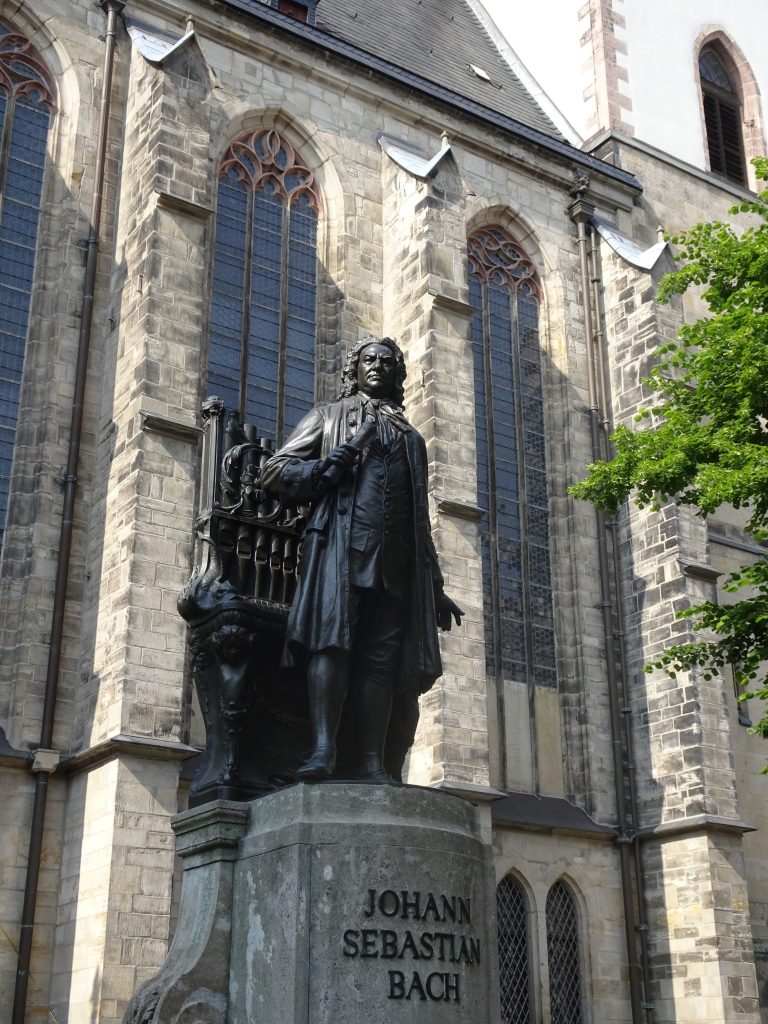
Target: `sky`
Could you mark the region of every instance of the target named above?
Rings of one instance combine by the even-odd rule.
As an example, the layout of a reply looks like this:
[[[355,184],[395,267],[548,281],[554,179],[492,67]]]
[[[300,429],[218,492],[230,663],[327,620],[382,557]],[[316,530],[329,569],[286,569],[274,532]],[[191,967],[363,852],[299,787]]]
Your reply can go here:
[[[525,10],[525,5],[515,3],[515,0],[482,0],[483,5],[498,26],[505,34],[509,39],[512,27],[515,22],[525,18],[525,13],[521,14],[520,10],[515,11],[515,7],[522,7],[523,11]]]
[[[577,12],[580,5],[572,0],[539,0],[539,7],[522,0],[480,0],[482,5],[500,30],[519,59],[541,88],[547,94],[577,131],[583,131],[584,107],[582,97],[582,76],[579,40],[580,29]]]

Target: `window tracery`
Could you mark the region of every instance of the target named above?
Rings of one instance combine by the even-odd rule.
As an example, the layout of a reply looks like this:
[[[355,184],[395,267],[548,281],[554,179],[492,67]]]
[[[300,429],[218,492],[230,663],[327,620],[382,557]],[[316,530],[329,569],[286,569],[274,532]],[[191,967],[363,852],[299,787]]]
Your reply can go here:
[[[527,294],[539,297],[535,269],[524,253],[505,230],[499,226],[477,230],[469,237],[468,244],[469,257],[473,275],[486,285],[496,285],[515,291],[523,285]]]
[[[51,76],[33,44],[26,37],[7,22],[0,18],[0,88],[4,88],[10,97],[38,94],[43,102],[51,109],[54,105],[54,91]]]

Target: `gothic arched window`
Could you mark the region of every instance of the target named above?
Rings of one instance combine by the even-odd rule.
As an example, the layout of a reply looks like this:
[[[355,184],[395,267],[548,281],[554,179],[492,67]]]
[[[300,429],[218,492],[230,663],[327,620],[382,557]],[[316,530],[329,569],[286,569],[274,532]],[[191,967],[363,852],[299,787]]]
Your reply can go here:
[[[316,329],[318,192],[312,171],[290,143],[272,128],[247,133],[232,143],[222,159],[218,188],[208,369],[208,393],[220,397],[228,408],[239,410],[242,420],[256,426],[257,435],[280,443],[314,402],[314,374]]]
[[[474,365],[478,482],[478,502],[486,511],[481,524],[487,669],[498,679],[555,687],[557,683],[549,541],[549,521],[543,390],[539,333],[539,288],[533,265],[502,226],[478,229],[469,236],[470,301],[477,311],[472,322]]]
[[[548,894],[546,904],[546,921],[551,1017],[552,1024],[583,1024],[581,973],[578,920],[575,899],[567,884],[561,880],[554,884]]]
[[[499,884],[496,891],[500,990],[501,996],[501,1016],[503,1024],[528,1024],[532,1021],[529,955],[528,908],[524,890],[520,882],[512,876],[506,876]]]
[[[732,80],[727,73],[719,56],[713,46],[706,46],[701,52],[699,59],[699,69],[702,93],[707,145],[711,171],[739,184],[746,184],[746,179],[742,127],[741,105]]]
[[[0,545],[5,529],[24,360],[30,313],[48,134],[53,108],[54,89],[49,73],[31,42],[7,22],[0,20]]]

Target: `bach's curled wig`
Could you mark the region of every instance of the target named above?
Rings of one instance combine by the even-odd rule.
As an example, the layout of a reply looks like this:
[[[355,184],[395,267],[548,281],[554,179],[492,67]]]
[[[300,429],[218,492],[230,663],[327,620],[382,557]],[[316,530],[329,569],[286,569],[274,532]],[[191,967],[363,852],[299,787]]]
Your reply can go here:
[[[348,351],[341,377],[341,383],[340,398],[348,398],[358,393],[358,365],[361,352],[371,344],[380,344],[389,348],[395,357],[396,362],[395,381],[391,398],[392,403],[402,408],[404,401],[404,383],[407,373],[402,351],[392,338],[378,338],[372,335],[367,335]]]

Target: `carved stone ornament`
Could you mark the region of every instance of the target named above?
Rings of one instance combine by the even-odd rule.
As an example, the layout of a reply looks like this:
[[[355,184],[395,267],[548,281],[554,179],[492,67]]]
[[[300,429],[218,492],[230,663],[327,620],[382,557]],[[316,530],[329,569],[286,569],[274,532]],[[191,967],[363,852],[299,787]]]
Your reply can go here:
[[[505,229],[499,226],[494,226],[474,230],[468,240],[468,255],[472,274],[478,278],[482,283],[541,298],[535,267],[530,260]]]
[[[568,194],[575,199],[583,199],[586,195],[590,187],[590,177],[582,173],[575,173],[572,183],[568,190]]]
[[[320,210],[319,191],[314,174],[295,148],[276,129],[260,129],[241,136],[233,142],[223,156],[220,167],[220,175],[225,177],[234,171],[240,179],[253,189],[264,188],[269,185],[274,192],[284,197],[289,204],[301,196],[307,197],[310,208]]]

